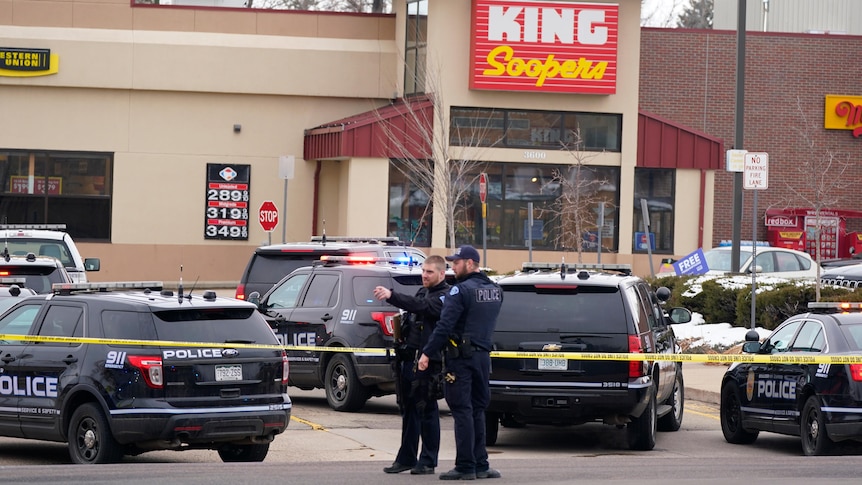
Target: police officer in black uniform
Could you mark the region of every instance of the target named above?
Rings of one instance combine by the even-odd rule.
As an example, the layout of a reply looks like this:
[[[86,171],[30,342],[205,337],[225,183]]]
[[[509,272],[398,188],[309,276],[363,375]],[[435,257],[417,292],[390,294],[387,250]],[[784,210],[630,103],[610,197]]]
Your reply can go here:
[[[423,287],[414,296],[398,293],[381,286],[374,288],[374,296],[408,312],[402,320],[401,339],[398,346],[395,365],[399,366],[399,399],[402,418],[401,446],[393,464],[384,468],[384,473],[398,473],[408,470],[413,474],[433,474],[437,463],[440,444],[440,432],[439,413],[433,378],[439,375],[442,365],[440,354],[431,362],[430,368],[419,372],[416,368],[419,351],[424,347],[432,333],[440,316],[444,300],[450,288],[445,279],[446,263],[441,256],[431,256],[424,261],[422,268]],[[417,460],[420,437],[423,444]]]
[[[453,255],[446,257],[451,263],[459,283],[452,287],[444,303],[441,317],[418,362],[418,369],[423,370],[429,365],[429,355],[434,355],[445,348],[444,358],[447,375],[445,394],[446,401],[453,415],[456,446],[455,468],[438,476],[444,480],[471,480],[477,478],[498,478],[502,475],[496,470],[489,467],[486,445],[485,411],[490,401],[489,379],[491,362],[489,353],[492,346],[492,337],[503,298],[502,289],[485,275],[479,268],[480,257],[476,249],[468,245],[460,247]]]

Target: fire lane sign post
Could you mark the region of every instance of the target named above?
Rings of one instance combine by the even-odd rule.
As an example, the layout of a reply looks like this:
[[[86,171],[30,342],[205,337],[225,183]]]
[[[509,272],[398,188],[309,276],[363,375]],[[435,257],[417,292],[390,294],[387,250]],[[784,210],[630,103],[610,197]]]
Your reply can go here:
[[[268,233],[269,243],[271,245],[271,235],[273,231],[278,224],[279,220],[279,212],[277,207],[272,201],[268,200],[262,203],[259,209],[259,222],[263,230]]]
[[[750,328],[754,329],[756,325],[755,319],[756,313],[756,275],[757,271],[754,270],[757,260],[757,225],[758,219],[757,214],[758,210],[757,206],[758,202],[757,195],[759,190],[764,190],[768,188],[768,175],[769,157],[767,152],[749,152],[745,154],[743,176],[743,188],[747,190],[753,190],[752,215],[753,222],[752,227],[752,255],[751,276],[752,280],[751,291],[751,305]]]

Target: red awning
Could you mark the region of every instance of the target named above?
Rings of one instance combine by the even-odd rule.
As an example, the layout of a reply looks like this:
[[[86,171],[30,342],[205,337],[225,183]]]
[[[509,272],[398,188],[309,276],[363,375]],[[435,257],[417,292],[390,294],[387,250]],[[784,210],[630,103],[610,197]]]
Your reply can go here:
[[[649,168],[671,168],[718,170],[723,168],[724,162],[724,152],[722,140],[682,126],[663,119],[639,109],[638,122],[638,139],[637,166]]]
[[[344,159],[358,157],[431,159],[431,134],[433,127],[434,107],[433,102],[427,95],[398,99],[386,106],[305,130],[303,156],[304,160]]]

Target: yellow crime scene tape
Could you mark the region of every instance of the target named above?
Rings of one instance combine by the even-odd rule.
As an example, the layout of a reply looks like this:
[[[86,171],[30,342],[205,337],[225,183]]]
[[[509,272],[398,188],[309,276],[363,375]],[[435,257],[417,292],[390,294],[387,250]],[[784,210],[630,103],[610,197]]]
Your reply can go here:
[[[751,354],[681,354],[558,352],[491,351],[490,357],[520,359],[533,358],[602,361],[669,361],[678,362],[729,363],[735,362],[785,364],[862,364],[862,355],[799,355],[773,354],[769,355]],[[370,355],[393,355],[394,348],[367,348],[269,345],[259,344],[144,340],[72,337],[58,337],[6,334],[0,334],[0,341],[42,342],[59,343],[80,343],[125,346],[194,347],[235,348],[266,349],[295,351],[352,353]]]

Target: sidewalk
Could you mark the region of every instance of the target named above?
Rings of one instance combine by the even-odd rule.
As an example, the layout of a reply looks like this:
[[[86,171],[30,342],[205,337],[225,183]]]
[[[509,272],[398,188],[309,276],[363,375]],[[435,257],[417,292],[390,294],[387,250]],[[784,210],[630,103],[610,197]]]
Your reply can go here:
[[[693,363],[688,362],[682,365],[686,400],[694,400],[718,405],[720,402],[720,392],[721,380],[729,365],[721,364]]]

